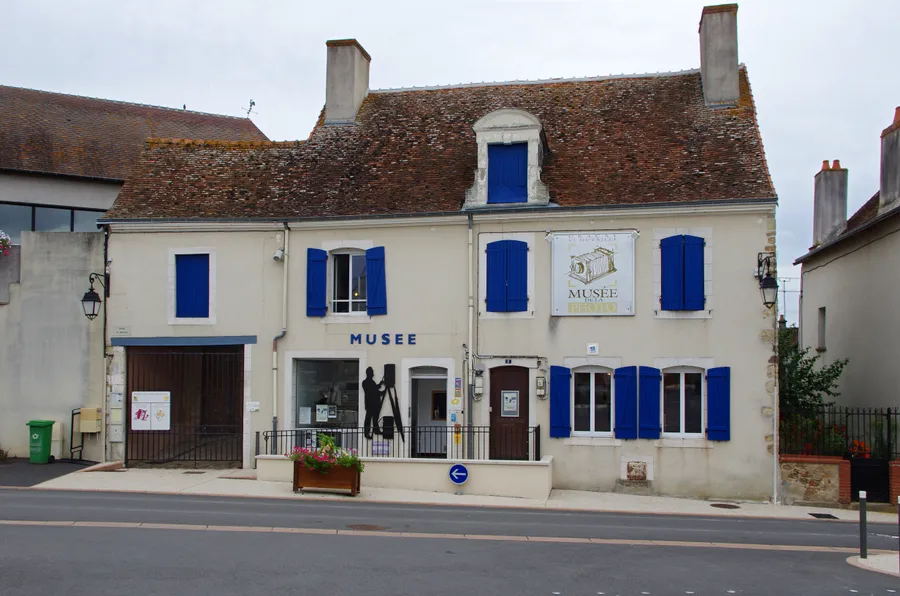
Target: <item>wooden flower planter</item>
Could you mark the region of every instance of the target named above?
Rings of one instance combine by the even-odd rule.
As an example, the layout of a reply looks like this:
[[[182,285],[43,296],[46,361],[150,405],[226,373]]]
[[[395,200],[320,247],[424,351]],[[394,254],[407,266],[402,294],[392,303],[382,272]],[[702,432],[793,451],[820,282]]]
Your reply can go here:
[[[358,469],[339,466],[334,466],[324,473],[304,467],[300,461],[293,461],[293,489],[294,493],[307,488],[330,489],[341,489],[350,491],[350,495],[354,496],[359,493],[361,475]]]

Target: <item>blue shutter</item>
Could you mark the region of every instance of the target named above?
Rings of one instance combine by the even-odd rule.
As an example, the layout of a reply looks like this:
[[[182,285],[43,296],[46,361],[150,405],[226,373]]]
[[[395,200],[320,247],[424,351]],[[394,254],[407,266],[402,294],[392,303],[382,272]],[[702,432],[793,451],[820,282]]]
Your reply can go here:
[[[486,310],[490,312],[507,312],[507,270],[509,241],[497,241],[488,244],[486,248]]]
[[[209,318],[209,254],[179,254],[175,256],[176,278],[175,284],[176,292],[176,318]]]
[[[370,315],[387,315],[386,296],[385,254],[384,247],[375,247],[370,249],[366,250],[366,281],[367,303],[367,313]]]
[[[326,315],[327,309],[326,287],[327,283],[327,251],[308,247],[307,254],[307,316],[314,317],[322,317]]]
[[[508,145],[488,144],[488,203],[515,203],[527,201],[527,142]]]
[[[569,368],[558,366],[550,366],[550,438],[565,438],[570,436],[571,426],[571,403],[570,386],[571,372]]]
[[[708,440],[723,441],[730,441],[730,367],[711,368],[707,372],[707,405],[708,409],[707,422],[707,436]]]
[[[705,240],[699,237],[687,235],[684,238],[684,257],[683,261],[684,283],[684,310],[703,310],[705,305],[704,268],[704,254]]]
[[[614,375],[615,387],[615,437],[621,439],[637,439],[637,370],[635,366],[617,368]]]
[[[528,244],[523,241],[509,240],[507,244],[507,287],[506,291],[507,301],[506,311],[511,312],[528,311],[527,274]]]
[[[683,265],[683,254],[684,236],[678,235],[665,238],[660,242],[661,256],[661,296],[660,301],[662,310],[682,310],[684,306]]]
[[[639,396],[639,430],[638,437],[646,439],[659,439],[661,427],[660,409],[661,397],[661,373],[659,369],[641,366],[640,371]]]

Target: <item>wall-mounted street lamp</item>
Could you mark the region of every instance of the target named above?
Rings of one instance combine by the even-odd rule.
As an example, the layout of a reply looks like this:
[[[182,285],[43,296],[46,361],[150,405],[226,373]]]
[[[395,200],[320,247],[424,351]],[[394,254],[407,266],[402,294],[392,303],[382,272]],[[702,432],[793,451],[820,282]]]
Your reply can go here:
[[[764,306],[769,309],[777,303],[778,284],[772,273],[772,266],[775,255],[770,253],[758,253],[758,261],[757,276]]]
[[[89,277],[90,286],[89,290],[85,293],[81,301],[85,316],[90,320],[95,319],[99,314],[102,301],[100,297],[96,292],[94,288],[94,282],[99,282],[104,289],[104,296],[109,298],[108,281],[108,274],[91,273]]]

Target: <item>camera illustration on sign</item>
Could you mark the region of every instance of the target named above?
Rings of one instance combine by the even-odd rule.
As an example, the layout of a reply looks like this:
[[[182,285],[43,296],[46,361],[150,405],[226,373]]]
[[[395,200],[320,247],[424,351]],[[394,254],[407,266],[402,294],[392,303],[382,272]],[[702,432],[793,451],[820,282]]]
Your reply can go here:
[[[591,252],[571,257],[569,276],[587,285],[616,271],[613,251],[600,247],[598,247]]]
[[[551,238],[552,257],[551,280],[552,312],[553,316],[625,316],[634,315],[634,250],[637,233],[634,229],[621,231],[601,231],[552,233]]]

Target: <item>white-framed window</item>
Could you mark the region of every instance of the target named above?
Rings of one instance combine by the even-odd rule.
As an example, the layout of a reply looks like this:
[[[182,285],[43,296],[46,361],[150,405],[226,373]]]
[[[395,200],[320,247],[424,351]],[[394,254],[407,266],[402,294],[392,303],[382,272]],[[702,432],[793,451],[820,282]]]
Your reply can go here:
[[[703,435],[706,421],[706,392],[704,378],[705,372],[702,368],[688,367],[672,367],[662,371],[661,411],[662,415],[662,435],[672,437],[699,437]]]
[[[367,311],[367,286],[366,255],[364,251],[353,249],[334,250],[331,254],[332,265],[331,270],[331,313],[338,315],[365,315]]]
[[[572,434],[583,436],[612,436],[614,425],[614,393],[613,370],[595,366],[586,366],[572,370]]]
[[[168,256],[168,324],[173,325],[214,325],[216,321],[216,249],[207,247],[170,249]]]

